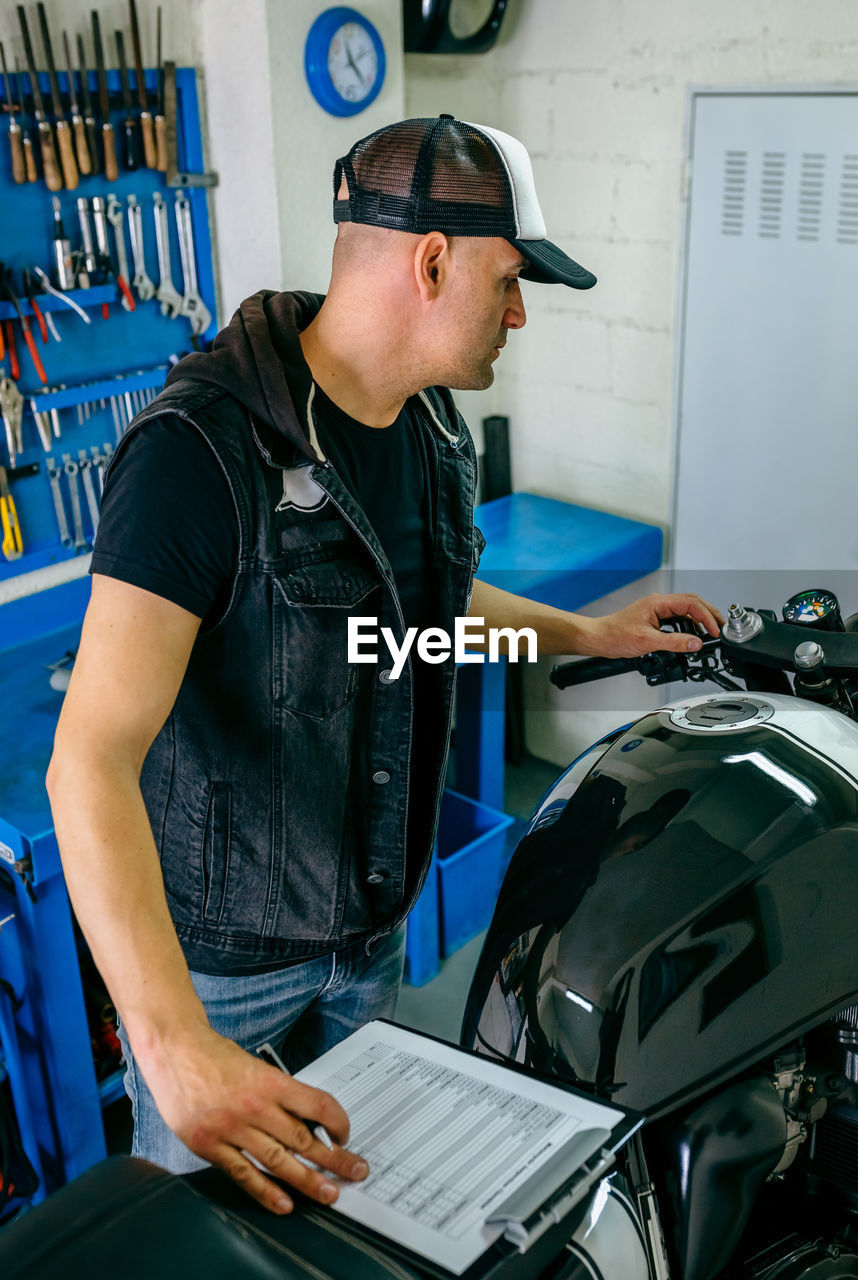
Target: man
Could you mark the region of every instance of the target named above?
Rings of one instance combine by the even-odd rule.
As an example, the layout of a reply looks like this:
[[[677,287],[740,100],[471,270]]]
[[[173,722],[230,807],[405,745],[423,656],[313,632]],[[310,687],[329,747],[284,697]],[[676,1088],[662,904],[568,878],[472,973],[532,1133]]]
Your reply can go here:
[[[609,618],[584,618],[529,602],[472,580],[482,543],[472,518],[475,478],[474,448],[446,388],[487,388],[508,333],[526,323],[519,277],[588,288],[596,279],[546,240],[526,150],[508,135],[443,118],[398,123],[359,142],[336,166],[334,216],[339,226],[328,296],[260,293],[244,302],[209,353],[189,356],[170,374],[165,391],[126,433],[108,477],[81,646],[57,734],[49,787],[71,900],[121,1017],[135,1121],[135,1151],[178,1171],[213,1161],[274,1212],[288,1212],[292,1200],[253,1160],[316,1199],[331,1202],[338,1187],[325,1173],[361,1179],[367,1165],[340,1145],[329,1151],[311,1130],[320,1122],[340,1144],[347,1140],[348,1120],[333,1098],[295,1082],[253,1055],[269,1039],[299,1066],[370,1018],[392,1014],[402,970],[403,922],[426,874],[444,776],[455,667],[409,663],[402,675],[346,661],[348,617],[373,613],[400,638],[407,625],[444,627],[470,612],[492,626],[534,627],[545,652],[622,655],[697,646],[700,641],[658,632],[660,619],[681,612],[717,635],[718,615],[696,596],[651,597]],[[294,1154],[307,1155],[322,1171],[310,1171]]]

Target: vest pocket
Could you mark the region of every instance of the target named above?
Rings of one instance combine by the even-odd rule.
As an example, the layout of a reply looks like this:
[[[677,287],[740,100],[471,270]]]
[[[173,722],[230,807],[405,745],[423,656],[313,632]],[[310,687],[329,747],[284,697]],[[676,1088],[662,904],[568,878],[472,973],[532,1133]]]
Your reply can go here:
[[[220,924],[223,916],[229,869],[231,834],[231,784],[224,782],[215,782],[211,784],[202,842],[202,869],[203,891],[202,913],[204,921],[214,924]]]
[[[317,718],[327,717],[349,702],[358,691],[360,667],[348,661],[348,621],[351,616],[362,616],[373,613],[372,597],[379,589],[379,578],[370,565],[353,556],[302,565],[275,573],[275,638],[274,667],[278,684],[278,703],[291,711]]]

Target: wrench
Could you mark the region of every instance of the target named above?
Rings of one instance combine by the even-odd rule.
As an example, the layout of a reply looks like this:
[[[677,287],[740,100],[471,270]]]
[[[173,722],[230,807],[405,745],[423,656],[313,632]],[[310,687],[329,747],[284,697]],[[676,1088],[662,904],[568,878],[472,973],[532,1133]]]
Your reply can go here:
[[[144,245],[142,223],[142,211],[134,195],[129,195],[127,199],[128,203],[128,218],[135,272],[132,284],[141,301],[147,301],[155,295],[155,286],[146,273],[145,266]]]
[[[109,443],[103,444],[103,452],[100,452],[97,445],[92,447],[92,464],[98,473],[99,493],[103,496],[104,486],[104,480],[106,469],[112,457],[113,449]]]
[[[195,259],[195,254],[190,201],[180,188],[176,193],[175,211],[184,281],[184,293],[179,314],[190,319],[192,336],[197,336],[208,328],[211,322],[211,315],[199,295]]]
[[[78,463],[72,461],[70,454],[62,454],[64,469],[67,476],[72,508],[74,527],[74,546],[76,550],[86,547],[86,541],[84,537],[80,493],[78,481],[79,469]]]
[[[61,545],[67,548],[72,546],[72,539],[70,533],[60,485],[60,477],[61,471],[52,457],[48,457],[46,461],[60,536]]]
[[[79,469],[83,483],[84,491],[94,534],[97,530],[99,521],[99,508],[92,476],[92,463],[87,454],[85,448],[78,451]]]
[[[31,398],[29,402],[31,410],[43,448],[46,453],[50,453],[53,447],[50,421],[48,415],[37,408],[37,402],[35,398]]]
[[[113,257],[110,250],[107,228],[108,210],[103,197],[92,197],[92,213],[95,230],[99,265],[106,271],[116,277],[120,292],[120,303],[123,309],[130,312],[136,310],[136,305],[128,287],[127,260],[125,253],[124,234],[122,230],[122,218],[121,207],[113,195],[109,198],[114,201],[118,218],[111,219],[116,230],[118,257],[121,264],[119,271],[115,271]]]
[[[175,289],[171,276],[171,268],[168,223],[166,206],[160,193],[156,191],[153,195],[156,237],[160,272],[160,282],[155,295],[161,305],[161,314],[174,318],[181,313],[182,298]]]
[[[113,193],[108,195],[106,215],[114,229],[116,242],[118,269],[118,274],[127,284],[129,280],[128,261],[127,257],[122,206]],[[131,309],[123,292],[122,306],[127,310]]]

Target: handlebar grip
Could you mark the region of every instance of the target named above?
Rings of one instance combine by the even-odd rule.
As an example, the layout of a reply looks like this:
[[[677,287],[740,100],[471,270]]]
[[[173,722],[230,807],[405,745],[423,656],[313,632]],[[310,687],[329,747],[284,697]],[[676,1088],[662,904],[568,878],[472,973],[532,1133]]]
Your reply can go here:
[[[601,657],[592,657],[585,659],[561,664],[553,668],[548,679],[558,688],[563,689],[572,686],[626,673],[639,671],[639,658],[623,658],[613,659]]]

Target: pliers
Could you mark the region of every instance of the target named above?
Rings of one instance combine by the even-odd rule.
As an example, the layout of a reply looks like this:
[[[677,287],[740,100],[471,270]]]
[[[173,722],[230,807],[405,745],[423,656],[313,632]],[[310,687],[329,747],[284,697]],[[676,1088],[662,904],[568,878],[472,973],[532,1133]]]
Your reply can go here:
[[[17,455],[23,452],[22,429],[23,407],[23,398],[14,380],[7,377],[4,370],[0,369],[0,406],[6,437],[10,467],[15,468]]]
[[[29,320],[22,310],[11,284],[11,272],[5,270],[4,264],[0,262],[0,281],[2,281],[2,291],[5,296],[12,304],[16,311],[21,323],[26,344],[38,376],[41,382],[46,385],[48,380],[37,349],[29,324]],[[10,332],[7,328],[7,337]]]
[[[34,287],[33,278],[29,269],[25,268],[23,274],[25,296],[30,305],[39,326],[43,343],[47,344],[49,331],[55,341],[60,342],[61,338],[56,328],[50,311],[42,312],[36,300],[36,291]]]

